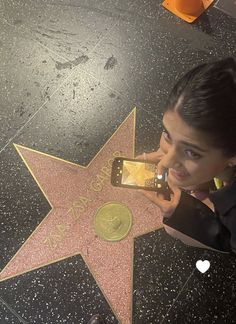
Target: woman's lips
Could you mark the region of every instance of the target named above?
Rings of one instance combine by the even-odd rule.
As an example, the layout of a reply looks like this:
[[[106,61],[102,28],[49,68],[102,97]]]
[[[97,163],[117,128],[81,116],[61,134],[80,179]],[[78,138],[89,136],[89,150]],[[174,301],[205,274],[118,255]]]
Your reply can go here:
[[[169,169],[169,173],[173,175],[177,180],[183,180],[188,177],[188,173],[184,172],[180,172],[173,169]]]

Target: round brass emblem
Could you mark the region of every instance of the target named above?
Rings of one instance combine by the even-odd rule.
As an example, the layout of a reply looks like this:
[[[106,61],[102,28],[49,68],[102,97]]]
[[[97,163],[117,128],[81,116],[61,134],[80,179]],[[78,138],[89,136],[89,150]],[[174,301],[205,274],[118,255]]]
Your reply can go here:
[[[109,202],[100,207],[97,211],[95,215],[94,222],[94,228],[97,235],[101,238],[107,241],[119,241],[126,237],[131,229],[132,223],[132,214],[126,205],[119,203],[113,202]]]

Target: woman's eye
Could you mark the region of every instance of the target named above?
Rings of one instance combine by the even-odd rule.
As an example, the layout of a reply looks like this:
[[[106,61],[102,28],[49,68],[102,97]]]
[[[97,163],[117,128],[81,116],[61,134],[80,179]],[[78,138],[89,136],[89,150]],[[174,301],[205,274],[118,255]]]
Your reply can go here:
[[[185,152],[190,158],[197,159],[201,158],[201,155],[197,153],[193,152],[195,151],[189,150],[185,150]]]
[[[201,158],[202,156],[200,154],[193,151],[189,149],[185,149],[187,150],[184,150],[184,154],[186,154],[189,158],[193,159],[197,159],[196,160]],[[162,134],[165,140],[166,141],[170,143],[171,143],[171,139],[168,132],[164,129],[162,130]]]

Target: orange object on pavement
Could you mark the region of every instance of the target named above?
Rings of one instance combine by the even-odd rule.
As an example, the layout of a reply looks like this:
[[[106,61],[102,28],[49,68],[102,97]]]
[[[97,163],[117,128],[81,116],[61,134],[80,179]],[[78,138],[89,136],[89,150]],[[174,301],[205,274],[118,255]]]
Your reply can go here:
[[[197,19],[213,2],[215,0],[165,0],[162,4],[164,7],[182,19],[190,23],[191,23]]]

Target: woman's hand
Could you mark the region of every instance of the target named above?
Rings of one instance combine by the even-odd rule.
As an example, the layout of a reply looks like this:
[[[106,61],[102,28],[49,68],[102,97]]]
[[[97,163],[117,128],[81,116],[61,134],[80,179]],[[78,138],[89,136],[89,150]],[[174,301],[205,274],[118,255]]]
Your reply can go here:
[[[162,213],[163,213],[163,217],[168,217],[173,214],[177,206],[178,206],[181,195],[181,190],[176,186],[168,180],[168,184],[173,193],[171,193],[171,199],[170,201],[165,199],[164,198],[163,194],[156,192],[143,190],[139,190],[143,195],[155,204],[160,208]]]
[[[170,188],[172,191],[171,195],[171,199],[170,201],[165,199],[164,198],[163,194],[156,192],[143,190],[139,190],[146,197],[160,208],[162,212],[164,217],[168,217],[168,216],[172,215],[179,203],[179,202],[181,195],[181,190],[176,186],[167,178],[168,184]],[[137,158],[149,161],[156,162],[157,164],[157,168],[158,174],[163,174],[166,170],[164,166],[162,164],[161,158],[163,157],[164,153],[163,153],[160,148],[158,151],[147,154],[145,153],[135,158]]]
[[[164,155],[163,151],[159,148],[157,151],[149,153],[144,153],[135,157],[136,159],[145,160],[156,163],[158,163],[165,154]]]

